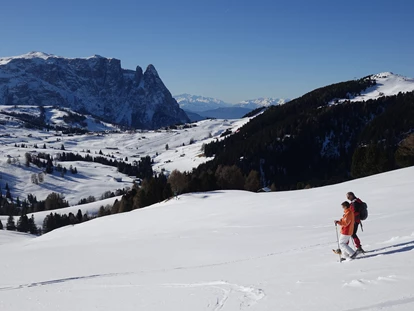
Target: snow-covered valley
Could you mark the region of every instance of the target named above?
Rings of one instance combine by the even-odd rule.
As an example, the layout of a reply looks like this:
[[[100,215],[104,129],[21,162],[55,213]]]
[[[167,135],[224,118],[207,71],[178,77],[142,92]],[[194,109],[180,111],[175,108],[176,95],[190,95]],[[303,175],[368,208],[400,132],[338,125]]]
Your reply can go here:
[[[46,153],[54,157],[58,154],[63,152],[83,155],[102,156],[119,160],[132,164],[142,157],[150,156],[154,163],[153,169],[158,173],[164,170],[170,172],[175,169],[182,171],[189,171],[208,160],[203,154],[202,145],[216,139],[223,139],[219,136],[227,130],[235,131],[250,119],[249,118],[233,120],[207,120],[201,121],[187,128],[172,130],[122,132],[98,132],[81,135],[65,134],[60,132],[35,130],[25,128],[18,123],[14,124],[9,121],[6,125],[0,125],[0,168],[1,174],[0,185],[3,191],[7,183],[10,188],[13,198],[24,199],[30,193],[42,200],[53,191],[64,195],[71,205],[77,204],[80,199],[85,198],[91,195],[98,198],[105,192],[132,186],[134,176],[127,176],[117,171],[117,168],[92,162],[65,162],[55,161],[55,165],[60,164],[68,169],[71,165],[77,168],[78,173],[74,175],[69,173],[62,177],[60,173],[46,174],[44,183],[35,184],[31,180],[31,175],[41,173],[42,169],[33,165],[25,167],[25,153],[39,154]]]

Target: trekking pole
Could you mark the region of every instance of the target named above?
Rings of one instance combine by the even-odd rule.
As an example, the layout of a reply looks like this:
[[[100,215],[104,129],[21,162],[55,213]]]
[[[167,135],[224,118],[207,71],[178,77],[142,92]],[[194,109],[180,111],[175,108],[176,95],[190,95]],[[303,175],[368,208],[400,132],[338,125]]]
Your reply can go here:
[[[335,222],[335,226],[336,236],[337,240],[338,250],[340,249],[339,242],[338,230],[337,229],[337,225]],[[342,262],[341,257],[341,253],[338,253],[339,257],[339,261],[340,263]]]

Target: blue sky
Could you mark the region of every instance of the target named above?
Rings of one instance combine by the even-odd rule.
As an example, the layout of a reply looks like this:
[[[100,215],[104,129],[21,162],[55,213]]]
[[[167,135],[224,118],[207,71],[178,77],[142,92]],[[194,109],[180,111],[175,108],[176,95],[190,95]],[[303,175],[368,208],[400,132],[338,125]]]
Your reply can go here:
[[[32,51],[40,51],[67,57],[86,57],[94,54],[121,59],[123,68],[135,69],[138,64],[144,68],[149,64],[154,64],[164,82],[173,94],[186,93],[215,97],[231,102],[260,97],[295,98],[313,89],[329,84],[384,71],[390,71],[414,78],[414,1],[401,0],[387,1],[317,1],[302,0],[278,1],[211,0],[207,1],[168,0],[134,1],[101,1],[74,0],[61,3],[57,1],[6,0],[2,3],[0,23],[0,56],[20,55]]]

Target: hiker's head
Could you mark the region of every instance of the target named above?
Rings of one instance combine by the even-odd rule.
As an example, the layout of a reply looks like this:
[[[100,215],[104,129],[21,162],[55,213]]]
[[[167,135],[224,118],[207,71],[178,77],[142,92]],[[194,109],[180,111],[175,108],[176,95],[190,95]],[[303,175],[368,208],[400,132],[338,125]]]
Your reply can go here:
[[[348,209],[350,206],[349,202],[345,201],[340,205],[345,209]]]
[[[355,199],[356,198],[353,192],[348,192],[346,196],[347,196],[347,199],[351,201]]]

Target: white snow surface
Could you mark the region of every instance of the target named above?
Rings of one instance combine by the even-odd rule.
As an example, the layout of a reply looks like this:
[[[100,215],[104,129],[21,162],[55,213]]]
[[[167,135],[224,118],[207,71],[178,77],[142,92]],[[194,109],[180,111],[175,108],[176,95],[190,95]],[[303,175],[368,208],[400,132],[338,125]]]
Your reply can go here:
[[[179,199],[156,204],[148,208],[101,218],[77,225],[64,227],[37,238],[0,231],[0,251],[2,268],[0,272],[0,310],[64,311],[75,310],[271,310],[305,310],[310,311],[333,310],[414,310],[414,215],[412,190],[414,186],[414,166],[345,183],[319,188],[297,191],[270,193],[252,193],[241,191],[220,191],[182,195]],[[337,248],[334,221],[342,216],[341,204],[347,191],[353,191],[368,203],[370,215],[359,235],[367,253],[354,260],[340,263],[330,249]]]
[[[355,102],[365,101],[370,100],[374,100],[384,96],[391,96],[396,95],[401,92],[401,93],[405,93],[414,91],[414,79],[406,77],[390,72],[384,72],[378,74],[372,75],[371,78],[376,80],[376,85],[370,87],[363,92],[360,95],[352,97],[349,99],[335,99],[330,102],[329,101],[329,105],[340,104],[346,101]]]

